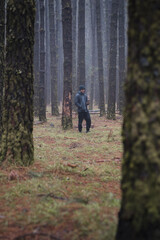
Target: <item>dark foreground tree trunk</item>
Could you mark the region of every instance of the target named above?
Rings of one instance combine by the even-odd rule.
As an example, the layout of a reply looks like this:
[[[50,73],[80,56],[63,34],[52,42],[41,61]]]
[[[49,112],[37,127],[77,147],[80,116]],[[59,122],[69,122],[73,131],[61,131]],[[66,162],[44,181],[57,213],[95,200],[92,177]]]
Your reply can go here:
[[[119,215],[119,222],[116,240],[160,240],[160,232],[159,228],[160,224],[160,141],[160,56],[160,0],[149,0],[144,1],[134,0],[136,1],[129,0],[129,48],[128,75],[126,87],[126,105],[124,115],[123,135],[124,143],[124,152],[122,170],[122,200],[121,209]]]
[[[71,0],[62,0],[62,13],[63,33],[63,39],[64,59],[64,87],[63,96],[62,115],[62,125],[64,130],[72,128],[72,17]]]
[[[0,161],[20,165],[30,165],[33,161],[33,137],[32,133],[33,125],[33,58],[34,32],[34,25],[35,5],[34,0],[29,0],[25,1],[21,0],[9,0],[7,7],[7,43],[6,66],[4,86],[4,94],[3,115],[2,122],[3,126],[2,141],[2,153]]]
[[[98,69],[99,87],[99,102],[100,112],[100,116],[104,116],[105,115],[105,111],[104,94],[104,85],[103,68],[103,61],[102,44],[102,31],[100,15],[100,1],[98,0],[96,0],[96,10],[97,28],[97,39],[98,57]]]
[[[1,0],[0,3],[0,140],[1,142],[2,126],[2,101],[3,89],[4,73],[4,40],[5,24],[5,0]]]
[[[110,119],[115,119],[115,111],[116,93],[116,72],[117,54],[117,26],[118,8],[119,0],[112,0],[112,7],[110,32],[110,42],[109,67],[109,86],[108,97],[108,101],[107,118]]]

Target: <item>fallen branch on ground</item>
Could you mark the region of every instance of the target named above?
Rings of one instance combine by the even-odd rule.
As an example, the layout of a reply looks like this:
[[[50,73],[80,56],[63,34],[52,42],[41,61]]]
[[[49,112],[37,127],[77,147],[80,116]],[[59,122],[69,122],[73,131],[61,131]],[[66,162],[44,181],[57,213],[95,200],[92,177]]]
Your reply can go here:
[[[47,237],[47,239],[60,240],[60,239],[52,235],[47,234],[43,233],[30,233],[22,235],[21,235],[13,239],[14,240],[23,240],[27,239],[25,240],[29,239],[33,239],[33,236],[35,239],[36,236],[40,236]],[[28,238],[29,237],[31,238]]]

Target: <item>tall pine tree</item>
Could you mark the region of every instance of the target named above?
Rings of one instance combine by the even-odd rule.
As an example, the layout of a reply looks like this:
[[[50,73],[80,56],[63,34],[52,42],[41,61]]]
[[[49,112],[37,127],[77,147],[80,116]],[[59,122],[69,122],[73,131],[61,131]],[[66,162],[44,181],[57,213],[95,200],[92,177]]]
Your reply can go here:
[[[126,8],[125,0],[120,0],[119,3],[119,105],[119,110],[120,114],[122,114],[124,105],[124,90],[125,72],[126,71],[125,64],[125,6]]]
[[[72,128],[72,15],[71,0],[62,0],[62,13],[63,33],[63,39],[64,59],[64,84],[63,97],[62,116],[62,125],[64,130]]]
[[[103,67],[103,60],[102,43],[102,30],[100,14],[101,14],[100,7],[100,1],[98,0],[96,0],[96,10],[97,28],[97,39],[98,57],[98,70],[99,88],[99,102],[100,112],[100,116],[104,116],[105,115],[105,111],[104,94],[104,84]]]
[[[33,127],[33,56],[34,34],[34,27],[35,5],[34,0],[9,0],[7,6],[7,31],[6,35],[7,39],[7,45],[6,64],[4,86],[4,97],[3,110],[2,125],[3,123],[2,142],[1,146],[2,148],[0,162],[5,162],[20,165],[30,165],[33,161],[33,137],[32,133]]]
[[[77,82],[78,86],[81,85],[85,85],[85,0],[81,0],[79,1],[78,12],[79,10],[78,15],[78,65],[77,78]]]
[[[116,80],[117,54],[117,26],[118,10],[119,0],[112,0],[111,20],[110,25],[111,23],[110,30],[110,44],[109,63],[109,84],[108,99],[107,119],[115,119],[115,111],[116,93]]]
[[[124,152],[122,168],[122,199],[117,235],[116,240],[160,240],[160,231],[159,229],[160,221],[160,161],[160,77],[160,0],[149,0],[144,1],[134,0],[136,1],[129,0],[129,47],[128,70],[128,74],[126,86],[126,103],[124,115],[123,134]]]
[[[51,111],[52,115],[57,116],[59,115],[58,104],[57,87],[57,64],[58,64],[56,56],[57,55],[56,44],[55,18],[54,16],[55,14],[55,4],[54,0],[49,0],[49,21],[50,39],[50,60],[51,78]]]
[[[40,41],[39,24],[39,12],[40,14],[39,7],[39,0],[36,0],[36,13],[35,17],[34,38],[34,114],[37,118],[39,115],[39,83],[40,59]]]
[[[40,7],[39,11],[40,9],[40,70],[39,87],[39,120],[42,121],[46,121],[46,101],[45,90],[46,86],[45,77],[45,9],[44,0],[39,0]]]

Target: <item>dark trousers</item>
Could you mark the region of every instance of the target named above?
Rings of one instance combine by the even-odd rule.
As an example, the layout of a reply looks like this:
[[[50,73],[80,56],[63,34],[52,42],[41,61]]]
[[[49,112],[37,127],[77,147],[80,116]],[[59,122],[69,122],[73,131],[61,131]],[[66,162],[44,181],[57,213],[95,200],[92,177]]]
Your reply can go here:
[[[88,111],[86,112],[79,112],[78,115],[78,121],[79,119],[78,125],[78,129],[80,133],[82,130],[82,123],[84,119],[86,122],[86,131],[90,131],[89,130],[91,126],[91,120],[89,112]]]

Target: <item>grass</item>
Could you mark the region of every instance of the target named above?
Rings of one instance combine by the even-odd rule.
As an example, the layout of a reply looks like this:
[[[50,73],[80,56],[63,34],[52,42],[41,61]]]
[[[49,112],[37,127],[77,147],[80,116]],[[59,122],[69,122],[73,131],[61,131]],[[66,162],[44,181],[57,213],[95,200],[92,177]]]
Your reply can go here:
[[[48,122],[42,124],[34,125],[35,161],[33,165],[27,168],[12,167],[8,169],[2,169],[0,176],[1,189],[0,198],[0,237],[5,239],[6,235],[10,239],[26,233],[33,232],[36,228],[40,232],[53,234],[60,239],[69,240],[98,240],[113,240],[116,232],[117,220],[117,215],[120,205],[121,154],[122,150],[120,133],[121,131],[121,121],[108,121],[104,118],[100,118],[97,116],[91,117],[94,127],[88,135],[84,132],[79,134],[76,127],[78,121],[74,119],[74,129],[67,131],[62,131],[60,124],[60,119],[48,116]],[[10,182],[9,175],[12,170],[16,171],[17,177]],[[54,127],[51,127],[50,123],[54,123]]]

